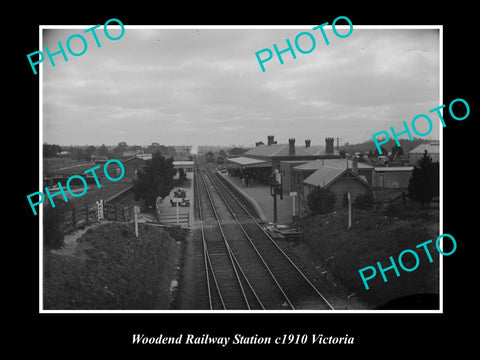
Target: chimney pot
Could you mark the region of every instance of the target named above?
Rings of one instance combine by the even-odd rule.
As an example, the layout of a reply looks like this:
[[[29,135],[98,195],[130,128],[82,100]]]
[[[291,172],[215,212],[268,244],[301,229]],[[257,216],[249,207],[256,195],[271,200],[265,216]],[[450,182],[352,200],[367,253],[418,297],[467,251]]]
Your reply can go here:
[[[326,144],[325,149],[326,154],[333,155],[334,153],[334,138],[326,138],[325,141]]]
[[[358,161],[356,157],[354,157],[352,161],[352,173],[356,175],[358,175]]]
[[[295,138],[289,138],[289,155],[295,155]]]
[[[271,145],[274,144],[274,135],[271,135],[267,136],[267,145]]]
[[[309,139],[305,139],[305,148],[309,148],[311,143],[311,140]]]

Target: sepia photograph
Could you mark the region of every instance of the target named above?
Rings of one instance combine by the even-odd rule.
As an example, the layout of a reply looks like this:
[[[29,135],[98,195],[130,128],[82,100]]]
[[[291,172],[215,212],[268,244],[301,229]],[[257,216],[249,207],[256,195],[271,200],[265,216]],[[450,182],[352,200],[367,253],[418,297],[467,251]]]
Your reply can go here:
[[[67,312],[226,313],[327,313],[442,312],[443,260],[457,250],[455,236],[443,233],[443,134],[447,113],[455,119],[469,116],[470,109],[465,99],[443,99],[443,26],[353,25],[346,16],[324,19],[316,25],[130,25],[114,18],[99,26],[40,26],[40,51],[27,58],[39,81],[40,109],[39,191],[27,193],[28,207],[40,219],[39,274],[39,310],[43,313]]]

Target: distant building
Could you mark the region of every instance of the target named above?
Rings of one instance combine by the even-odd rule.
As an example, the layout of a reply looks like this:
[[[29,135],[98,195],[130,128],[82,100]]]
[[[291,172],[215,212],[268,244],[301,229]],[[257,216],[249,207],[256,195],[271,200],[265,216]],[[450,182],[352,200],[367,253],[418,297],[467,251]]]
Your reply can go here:
[[[108,156],[103,156],[91,155],[91,160],[95,162],[97,164],[101,163],[105,163],[109,160]]]
[[[147,160],[153,159],[152,158],[152,154],[150,153],[139,153],[138,155],[137,153],[135,157],[140,159]]]
[[[428,154],[432,159],[433,162],[439,162],[440,158],[440,142],[433,142],[431,143],[427,143],[421,144],[411,150],[408,154],[409,158],[409,163],[414,166],[418,160],[423,157],[426,149]]]
[[[292,165],[317,159],[341,158],[338,150],[334,149],[334,138],[325,138],[326,146],[310,146],[310,140],[306,140],[305,146],[295,146],[295,138],[290,138],[287,144],[278,144],[273,135],[268,136],[266,145],[261,142],[256,143],[257,146],[249,150],[239,157],[227,159],[227,167],[239,169],[242,172],[249,172],[251,177],[267,182],[275,169],[283,170],[281,164],[283,162],[291,162]]]
[[[412,174],[413,168],[412,166],[406,166],[402,167],[401,166],[397,167],[377,167],[374,169],[375,171],[374,181],[373,182],[372,187],[377,188],[398,189],[403,188],[407,188]]]
[[[368,164],[346,159],[320,159],[313,161],[307,162],[294,167],[292,177],[293,175],[293,182],[296,184],[301,184],[309,176],[319,169],[324,167],[344,170],[347,169],[353,169],[356,165],[358,175],[365,178],[370,187],[373,183],[374,171],[374,167]]]
[[[130,149],[132,150],[127,150],[122,152],[122,157],[127,158],[134,157],[140,154],[142,154],[142,149]]]
[[[346,193],[350,193],[352,201],[357,195],[366,193],[371,188],[364,176],[359,175],[356,162],[354,160],[352,168],[342,167],[338,167],[322,166],[305,179],[304,178],[300,196],[305,202],[308,195],[315,187],[319,187],[331,190],[336,196],[336,201],[335,208],[339,209],[343,207],[343,200]]]

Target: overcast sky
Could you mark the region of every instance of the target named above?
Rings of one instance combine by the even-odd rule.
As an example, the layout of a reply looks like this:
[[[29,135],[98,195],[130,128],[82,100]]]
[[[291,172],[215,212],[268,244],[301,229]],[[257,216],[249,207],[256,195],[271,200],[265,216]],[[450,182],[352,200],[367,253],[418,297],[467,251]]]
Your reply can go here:
[[[91,34],[85,34],[88,44],[87,52],[77,58],[67,53],[69,61],[65,62],[60,54],[54,57],[57,67],[52,67],[46,58],[43,67],[43,142],[64,145],[104,144],[113,145],[123,141],[130,145],[146,145],[155,142],[166,145],[184,144],[197,145],[252,145],[272,134],[282,144],[293,136],[301,145],[307,137],[315,144],[324,144],[325,137],[341,137],[340,144],[366,141],[374,133],[393,126],[401,132],[403,120],[410,124],[412,118],[439,105],[439,31],[428,29],[355,29],[348,38],[337,38],[329,27],[325,30],[331,44],[325,45],[318,30],[314,32],[317,42],[315,50],[309,54],[297,54],[295,61],[288,52],[284,54],[285,64],[281,65],[275,57],[265,64],[266,72],[262,72],[254,53],[266,47],[273,49],[274,42],[282,49],[288,37],[293,45],[296,34],[311,29],[205,29],[134,29],[126,26],[124,37],[116,41],[109,40],[100,28],[96,31],[102,46],[98,49]],[[72,34],[83,33],[83,29],[44,29],[43,45],[54,51]],[[428,138],[439,138],[439,120],[433,116],[434,130]],[[81,42],[77,38],[71,42],[74,51],[81,51]],[[108,26],[113,37],[118,35],[112,27]],[[419,125],[419,131],[427,127]]]

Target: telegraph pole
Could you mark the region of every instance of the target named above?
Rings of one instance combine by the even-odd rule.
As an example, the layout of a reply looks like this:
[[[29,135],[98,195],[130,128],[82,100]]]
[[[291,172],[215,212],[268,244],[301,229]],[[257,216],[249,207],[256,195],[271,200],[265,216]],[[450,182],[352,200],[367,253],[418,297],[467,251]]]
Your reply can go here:
[[[351,228],[351,219],[352,221],[351,214],[351,197],[350,192],[347,193],[348,203],[348,223],[347,230]]]

